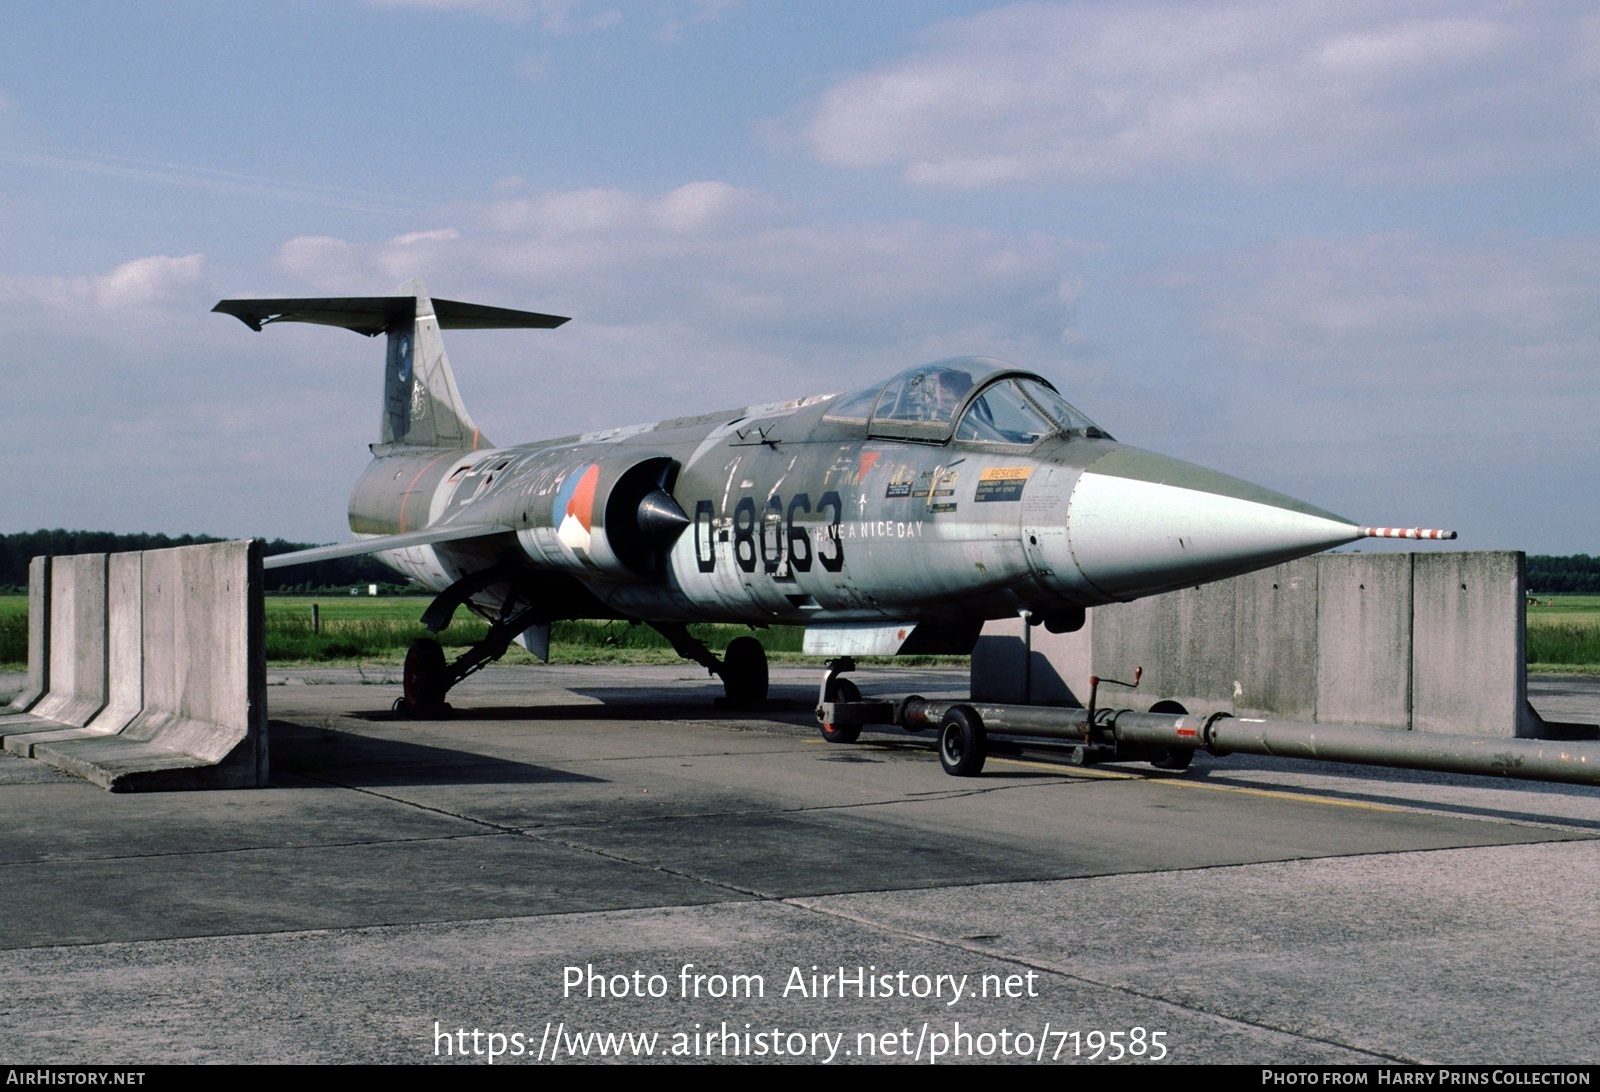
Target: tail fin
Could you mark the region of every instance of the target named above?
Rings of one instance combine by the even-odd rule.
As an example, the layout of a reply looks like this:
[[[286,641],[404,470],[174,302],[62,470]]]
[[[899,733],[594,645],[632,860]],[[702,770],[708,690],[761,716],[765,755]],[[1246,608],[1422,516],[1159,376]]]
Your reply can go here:
[[[437,314],[420,278],[414,278],[399,286],[398,293],[415,297],[414,315],[388,327],[384,403],[379,444],[386,445],[470,449],[492,445],[480,432],[463,404],[444,348]]]
[[[369,336],[385,333],[387,342],[384,401],[379,446],[467,449],[489,446],[464,406],[446,355],[440,331],[446,328],[553,328],[567,321],[564,317],[429,298],[420,277],[403,283],[395,296],[292,299],[244,299],[220,301],[212,310],[233,315],[258,331],[271,322],[294,321],[342,327]]]

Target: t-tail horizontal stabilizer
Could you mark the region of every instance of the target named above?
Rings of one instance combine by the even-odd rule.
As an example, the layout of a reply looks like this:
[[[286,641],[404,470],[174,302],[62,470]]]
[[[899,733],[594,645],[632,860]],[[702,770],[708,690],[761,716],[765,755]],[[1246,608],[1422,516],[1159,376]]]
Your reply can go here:
[[[402,284],[396,296],[222,300],[212,311],[232,315],[257,331],[274,322],[301,322],[346,328],[367,336],[387,335],[384,405],[379,444],[384,448],[478,449],[492,445],[474,423],[459,394],[440,336],[441,329],[552,328],[569,321],[565,317],[430,298],[420,278]]]
[[[212,311],[235,316],[259,333],[267,323],[300,322],[345,328],[367,336],[375,336],[398,326],[408,324],[415,314],[415,295],[397,296],[221,300]],[[441,299],[432,299],[433,312],[441,329],[555,328],[570,320],[564,317]]]

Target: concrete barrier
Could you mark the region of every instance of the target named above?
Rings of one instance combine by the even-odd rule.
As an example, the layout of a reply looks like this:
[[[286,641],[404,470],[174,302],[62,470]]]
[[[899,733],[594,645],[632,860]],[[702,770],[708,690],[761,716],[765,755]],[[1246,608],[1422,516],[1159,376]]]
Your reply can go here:
[[[29,711],[31,715],[79,727],[87,724],[104,706],[106,694],[106,553],[58,557],[51,562],[49,672],[49,690]]]
[[[78,693],[80,676],[99,678],[99,701],[86,717],[77,704],[73,721],[39,716],[50,696],[34,704],[29,725],[0,724],[5,748],[37,758],[115,791],[260,786],[267,780],[264,634],[259,543],[235,542],[99,557],[99,568],[80,558],[53,558],[48,659],[50,678],[69,671]],[[87,606],[97,585],[101,590],[98,615]],[[99,641],[88,638],[89,623],[99,618]]]
[[[1091,671],[1088,643],[1082,632],[1055,635],[1039,626],[1027,626],[1020,617],[987,623],[972,653],[972,698],[982,701],[1068,706],[1082,705],[1073,686],[1085,686]]]
[[[144,553],[133,552],[110,555],[108,559],[107,584],[107,705],[86,727],[100,733],[118,733],[138,715],[144,704],[143,676],[144,662],[142,579]]]
[[[1319,605],[1317,621],[1317,672],[1316,715],[1329,722],[1396,728],[1411,728],[1412,684],[1412,553],[1330,555],[1319,559]]]
[[[29,595],[28,680],[26,688],[0,713],[0,717],[27,712],[48,690],[49,669],[50,602],[49,595],[51,559],[47,555],[31,558],[29,570]]]
[[[26,714],[0,716],[0,734],[59,729],[63,726],[82,727],[104,707],[106,691],[106,554],[92,554],[55,558],[36,558],[30,564],[30,684],[28,693],[12,706],[12,710],[26,708]]]
[[[1474,718],[1494,724],[1519,724],[1518,734],[1531,734],[1526,699],[1526,586],[1524,556],[1519,553],[1440,553],[1413,555],[1413,728],[1428,731],[1462,731],[1456,725]]]
[[[1136,668],[1143,668],[1144,676],[1136,693],[1108,687],[1099,699],[1101,704],[1145,708],[1158,699],[1176,700],[1188,708],[1232,706],[1233,691],[1241,684],[1235,647],[1237,596],[1230,582],[1206,585],[1092,611],[1086,624],[1093,675],[1131,682]]]
[[[1041,643],[1034,629],[1032,666],[1024,673],[1022,624],[1009,620],[988,624],[973,658],[973,696],[990,702],[1028,702],[1022,679],[1060,677],[1052,695],[1074,690],[1084,698],[1090,675],[1130,680],[1136,666],[1146,673],[1136,696],[1108,687],[1099,703],[1144,709],[1160,698],[1175,700],[1194,711],[1490,736],[1538,736],[1541,723],[1526,703],[1523,554],[1512,552],[1323,554],[1229,580],[1129,603],[1092,609],[1082,631]]]

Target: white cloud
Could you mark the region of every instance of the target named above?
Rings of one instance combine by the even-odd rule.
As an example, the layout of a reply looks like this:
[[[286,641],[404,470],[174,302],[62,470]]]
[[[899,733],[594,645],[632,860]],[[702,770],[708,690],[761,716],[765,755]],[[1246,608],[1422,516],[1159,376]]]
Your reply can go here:
[[[369,6],[379,8],[406,8],[451,13],[466,13],[518,24],[534,22],[546,33],[561,34],[582,30],[604,29],[617,25],[622,19],[621,11],[606,4],[595,5],[582,0],[363,0]]]
[[[1232,254],[1187,260],[1169,283],[1186,293],[1204,326],[1226,342],[1240,359],[1265,365],[1294,360],[1321,386],[1379,383],[1388,390],[1482,390],[1482,385],[1502,385],[1514,371],[1517,386],[1553,393],[1596,392],[1591,364],[1600,348],[1600,240],[1496,236],[1469,243],[1447,243],[1410,231],[1354,238],[1285,240]]]
[[[570,21],[572,9],[577,6],[576,0],[364,0],[367,6],[378,8],[404,8],[442,12],[475,14],[510,22],[527,22],[537,16],[545,29],[555,31],[564,30]]]
[[[460,234],[455,228],[444,228],[406,233],[394,238],[391,242],[395,247],[410,247],[422,244],[450,242],[459,238]]]
[[[312,236],[289,241],[277,255],[277,267],[305,286],[285,292],[368,294],[386,290],[409,275],[422,275],[441,296],[571,315],[576,321],[548,335],[513,334],[467,347],[476,363],[456,369],[474,414],[495,439],[521,439],[729,405],[859,386],[916,363],[961,353],[986,353],[1036,365],[1059,357],[1079,289],[1080,245],[1057,237],[905,221],[885,223],[789,223],[790,211],[766,194],[703,179],[660,193],[608,190],[557,191],[451,210],[461,227],[366,244]],[[537,384],[530,384],[524,367],[494,365],[531,353],[560,365],[541,366]]]
[[[470,276],[549,286],[583,313],[605,322],[633,322],[671,317],[726,336],[736,333],[831,345],[843,340],[880,346],[959,328],[1025,329],[1049,341],[1059,336],[1068,310],[1060,295],[1062,282],[1081,252],[1074,243],[1039,234],[1013,234],[916,222],[787,224],[780,205],[763,194],[703,180],[655,196],[622,191],[573,191],[484,207],[481,221],[493,230],[463,239],[450,258]]]
[[[95,295],[102,306],[115,307],[141,306],[171,299],[179,288],[195,284],[199,281],[204,257],[197,253],[179,257],[153,256],[127,262],[94,281]]]
[[[740,6],[741,0],[691,0],[688,14],[683,17],[672,17],[663,22],[652,37],[659,45],[676,45],[684,39],[687,24],[717,21],[724,13]]]
[[[637,222],[645,208],[645,201],[635,194],[620,190],[587,189],[571,191],[550,192],[534,198],[500,202],[488,207],[484,213],[491,226],[503,232],[534,230],[550,235],[583,235],[599,233],[630,226]]]
[[[1600,530],[1600,509],[1585,503],[1600,472],[1600,387],[1593,363],[1600,358],[1600,236],[1570,239],[1503,233],[1451,240],[1422,232],[1388,232],[1357,237],[1284,239],[1256,247],[1178,258],[1156,275],[1129,277],[1110,290],[1135,323],[1160,330],[1131,329],[1117,338],[1115,368],[1106,393],[1085,406],[1121,439],[1257,481],[1365,522],[1454,527],[1462,532],[1464,547],[1568,552],[1586,548]]]
[[[203,255],[197,253],[178,257],[155,255],[128,261],[103,274],[65,277],[18,276],[0,277],[0,299],[11,303],[52,309],[122,311],[169,303],[199,285],[204,264]]]
[[[1241,251],[1185,259],[1162,279],[1184,312],[1171,336],[1184,350],[1159,383],[1166,396],[1123,438],[1151,444],[1165,433],[1168,451],[1316,500],[1336,511],[1374,513],[1368,521],[1434,520],[1475,530],[1475,545],[1526,545],[1512,525],[1495,525],[1491,513],[1508,509],[1507,482],[1548,499],[1545,550],[1556,540],[1573,549],[1581,526],[1600,527],[1600,517],[1558,517],[1565,496],[1587,495],[1600,465],[1600,393],[1594,368],[1600,345],[1600,240],[1503,235],[1459,242],[1399,231],[1357,238],[1285,240]],[[1446,505],[1450,514],[1426,516],[1416,508]]]
[[[1600,110],[1600,22],[1576,2],[1524,6],[1423,2],[1399,5],[1382,0],[1311,0],[1290,5],[1264,0],[1199,4],[1146,0],[1130,3],[1022,4],[936,26],[919,52],[839,83],[818,100],[800,134],[817,159],[847,167],[898,167],[908,183],[963,188],[1053,180],[1107,182],[1193,169],[1258,181],[1297,176],[1331,177],[1356,182],[1437,182],[1563,167],[1596,151]]]
[[[376,247],[362,247],[337,238],[322,236],[306,236],[293,238],[281,246],[274,263],[278,269],[321,293],[360,295],[387,288],[413,275],[417,269],[432,266],[461,236],[455,227],[403,233]],[[371,283],[375,278],[381,282],[377,287]]]
[[[678,233],[734,227],[773,207],[773,202],[758,193],[719,181],[692,181],[653,198],[619,189],[589,189],[546,192],[531,198],[505,200],[474,208],[474,215],[494,231],[507,234],[532,233],[546,238],[648,232],[660,229]]]
[[[653,211],[657,222],[663,229],[673,232],[687,232],[725,222],[742,205],[753,201],[750,194],[726,183],[714,181],[704,181],[685,184],[657,199],[653,204]]]

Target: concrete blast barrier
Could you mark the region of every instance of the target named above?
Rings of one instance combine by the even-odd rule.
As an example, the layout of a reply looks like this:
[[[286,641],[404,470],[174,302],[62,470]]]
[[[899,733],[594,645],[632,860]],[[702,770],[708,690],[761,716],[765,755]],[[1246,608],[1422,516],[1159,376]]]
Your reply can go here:
[[[51,557],[37,556],[30,560],[29,581],[28,683],[25,690],[15,697],[8,707],[0,711],[0,717],[27,711],[43,697],[49,686],[50,610],[49,590]]]
[[[1324,721],[1409,729],[1412,703],[1412,589],[1413,553],[1331,555],[1318,559],[1321,572],[1317,626],[1316,714]]]
[[[106,553],[52,558],[50,569],[50,639],[48,655],[49,689],[29,711],[31,715],[79,727],[86,725],[104,707],[106,695]]]
[[[264,632],[259,543],[232,542],[98,557],[98,566],[82,558],[50,558],[49,689],[24,718],[4,718],[0,723],[5,748],[49,763],[115,791],[261,786],[267,781]],[[50,706],[61,670],[71,674],[72,693],[82,695],[88,675],[98,679],[98,702],[85,715],[83,703],[68,706],[75,720],[39,716]]]
[[[1529,713],[1526,701],[1526,586],[1524,558],[1520,553],[1413,554],[1413,729],[1432,731],[1460,731],[1459,724],[1476,719],[1495,724],[1515,724]]]
[[[973,656],[973,699],[994,702],[1071,703],[1085,699],[1090,675],[1129,680],[1138,665],[1146,670],[1138,693],[1106,687],[1101,705],[1145,708],[1158,699],[1174,699],[1193,711],[1487,736],[1538,736],[1541,723],[1526,705],[1524,555],[1512,552],[1328,554],[1283,564],[1253,574],[1133,602],[1092,609],[1083,629],[1067,635],[1024,634],[1020,620],[989,623]],[[1026,687],[1028,677],[1065,680],[1058,685]],[[1022,652],[1029,644],[1034,650],[1030,668]]]
[[[142,586],[144,553],[111,554],[108,559],[107,588],[107,705],[86,727],[98,733],[117,733],[131,723],[143,707],[143,590]]]

